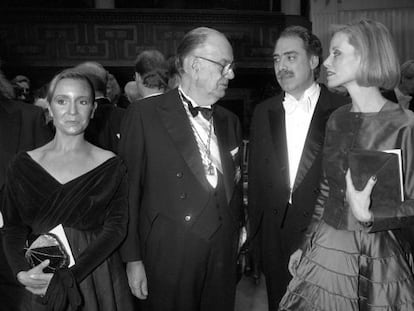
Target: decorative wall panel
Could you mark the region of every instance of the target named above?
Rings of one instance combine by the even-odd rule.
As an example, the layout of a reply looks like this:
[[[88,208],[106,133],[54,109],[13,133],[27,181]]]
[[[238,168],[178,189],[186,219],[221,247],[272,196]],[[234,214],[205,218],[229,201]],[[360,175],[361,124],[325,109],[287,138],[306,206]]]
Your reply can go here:
[[[70,66],[82,61],[91,59],[102,62],[105,66],[131,66],[137,53],[146,48],[158,48],[168,56],[173,55],[180,39],[190,29],[200,26],[209,26],[224,32],[229,38],[234,48],[235,58],[242,68],[271,68],[271,54],[276,37],[282,28],[288,24],[300,24],[310,27],[309,22],[297,16],[286,16],[279,13],[222,11],[195,11],[173,10],[167,11],[145,10],[44,10],[38,11],[26,9],[27,10],[1,10],[0,15],[0,56],[7,60],[8,65],[51,66]]]
[[[0,57],[3,61],[3,69],[9,78],[19,74],[27,75],[31,80],[35,88],[51,80],[54,74],[63,68],[73,66],[83,61],[91,60],[100,62],[116,77],[121,87],[132,78],[134,61],[137,54],[144,49],[153,48],[159,49],[168,57],[174,55],[177,47],[184,34],[195,27],[204,26],[212,27],[226,34],[232,44],[237,68],[235,74],[235,79],[231,81],[225,97],[220,103],[236,113],[242,121],[245,135],[247,136],[250,118],[254,105],[279,90],[273,71],[272,53],[277,36],[286,25],[297,24],[310,28],[310,22],[299,16],[287,16],[280,13],[214,10],[207,11],[181,10],[94,10],[90,9],[78,10],[71,9],[63,10],[23,10],[1,9],[0,14]]]

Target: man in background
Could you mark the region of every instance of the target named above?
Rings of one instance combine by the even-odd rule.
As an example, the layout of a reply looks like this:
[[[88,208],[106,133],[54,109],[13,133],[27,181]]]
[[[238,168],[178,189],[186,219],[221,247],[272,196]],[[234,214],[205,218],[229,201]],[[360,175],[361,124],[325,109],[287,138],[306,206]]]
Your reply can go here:
[[[105,68],[100,64],[96,62],[85,62],[74,67],[74,69],[86,75],[91,81],[95,90],[95,100],[97,104],[97,108],[85,132],[85,137],[89,142],[102,148],[117,153],[118,149],[118,144],[120,137],[120,127],[125,110],[117,107],[106,97],[108,74]]]
[[[123,103],[122,107],[127,108],[128,105],[137,103],[141,98],[141,96],[138,90],[136,83],[136,81],[129,81],[125,84],[124,89],[123,99],[118,102],[118,106],[122,106],[120,104],[121,101]]]
[[[52,138],[52,134],[46,124],[42,110],[39,108],[13,99],[14,95],[13,86],[6,79],[0,69],[0,228],[3,228],[3,219],[1,213],[2,208],[1,204],[2,200],[2,193],[5,181],[6,169],[16,153],[31,150],[44,144]],[[20,302],[22,301],[22,295],[28,294],[23,286],[17,282],[16,276],[12,274],[12,272],[7,262],[3,249],[1,235],[0,238],[0,301],[1,305],[0,309],[4,311],[14,311],[21,310]]]
[[[145,50],[139,53],[135,61],[135,79],[138,92],[142,98],[158,95],[164,93],[168,88],[168,69],[166,61],[164,55],[160,51],[156,50]]]
[[[408,60],[401,65],[401,73],[400,82],[398,86],[394,90],[390,90],[383,93],[384,97],[394,102],[400,104],[404,108],[414,111],[414,60]]]

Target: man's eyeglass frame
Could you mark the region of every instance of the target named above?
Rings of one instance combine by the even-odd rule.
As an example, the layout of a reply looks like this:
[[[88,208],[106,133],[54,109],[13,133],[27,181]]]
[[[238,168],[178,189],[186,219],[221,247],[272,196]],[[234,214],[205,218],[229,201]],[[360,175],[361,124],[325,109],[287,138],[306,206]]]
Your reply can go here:
[[[232,62],[225,65],[224,65],[221,63],[208,58],[196,55],[194,55],[194,57],[202,59],[208,61],[221,67],[221,75],[224,76],[226,76],[232,70],[234,74],[235,65],[235,63],[233,60]]]

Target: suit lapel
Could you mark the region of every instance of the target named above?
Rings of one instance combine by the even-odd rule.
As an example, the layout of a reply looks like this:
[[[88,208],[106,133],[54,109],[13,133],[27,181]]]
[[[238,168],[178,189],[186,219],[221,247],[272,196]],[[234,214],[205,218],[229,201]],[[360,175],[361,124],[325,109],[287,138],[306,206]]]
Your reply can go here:
[[[184,160],[199,182],[208,190],[211,188],[205,176],[204,168],[201,159],[200,153],[187,115],[180,98],[177,89],[168,93],[168,96],[164,96],[164,101],[157,107],[161,119],[165,127],[179,152],[180,152]]]
[[[285,115],[284,110],[282,107],[281,102],[284,96],[280,96],[276,98],[276,102],[273,109],[269,109],[268,113],[269,123],[270,130],[272,139],[272,144],[275,151],[276,158],[281,161],[278,165],[280,169],[284,176],[283,177],[286,183],[287,187],[289,187],[289,169],[288,156],[286,136]]]
[[[228,126],[228,119],[223,115],[218,114],[220,113],[214,113],[214,125],[215,133],[217,138],[220,155],[221,162],[223,170],[223,178],[227,200],[229,203],[231,199],[234,189],[234,182],[235,170],[229,148],[230,144],[228,140],[228,135],[229,131]]]
[[[303,150],[301,158],[295,180],[293,191],[298,187],[303,180],[318,154],[322,151],[324,139],[325,126],[327,119],[329,116],[329,111],[327,108],[327,104],[328,100],[327,96],[327,92],[324,87],[321,87],[321,91],[310,125]]]

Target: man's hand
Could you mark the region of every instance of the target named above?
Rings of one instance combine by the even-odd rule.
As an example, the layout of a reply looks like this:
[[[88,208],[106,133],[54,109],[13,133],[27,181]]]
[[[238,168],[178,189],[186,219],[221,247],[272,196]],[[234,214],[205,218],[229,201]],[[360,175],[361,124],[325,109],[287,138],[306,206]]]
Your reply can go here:
[[[50,260],[45,260],[38,265],[31,269],[27,271],[21,271],[17,274],[17,278],[20,283],[24,285],[27,290],[36,295],[41,295],[41,296],[45,295],[50,282],[53,276],[53,273],[43,273],[43,269],[49,265]]]
[[[372,176],[368,181],[364,189],[361,191],[356,190],[353,184],[349,168],[346,174],[346,199],[349,205],[354,216],[358,221],[363,222],[367,222],[372,221],[372,212],[369,210],[371,202],[371,194],[374,187],[376,183],[376,177]]]
[[[289,260],[288,269],[291,275],[294,277],[296,276],[296,271],[302,256],[303,252],[301,249],[298,249],[291,255]]]
[[[128,262],[126,268],[127,275],[130,288],[133,295],[140,299],[146,299],[148,295],[147,280],[144,265],[142,261],[137,261],[133,262]]]

